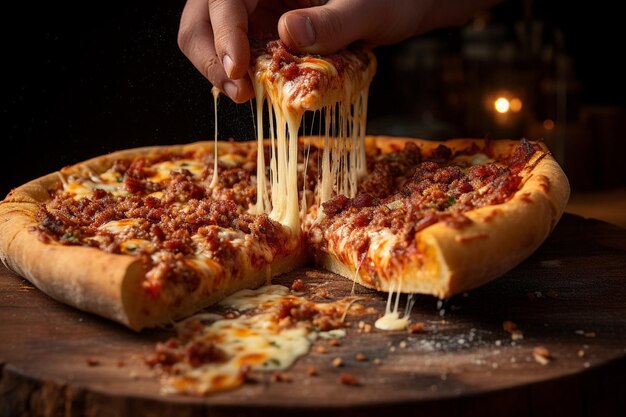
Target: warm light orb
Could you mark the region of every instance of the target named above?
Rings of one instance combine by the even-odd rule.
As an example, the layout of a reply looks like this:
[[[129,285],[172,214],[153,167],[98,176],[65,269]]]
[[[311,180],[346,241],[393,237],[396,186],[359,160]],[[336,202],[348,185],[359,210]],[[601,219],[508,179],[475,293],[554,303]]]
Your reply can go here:
[[[519,112],[522,108],[522,101],[518,98],[514,98],[510,100],[510,110],[513,112]]]
[[[543,121],[543,127],[547,130],[552,130],[555,126],[555,124],[553,120],[551,119],[547,119]]]
[[[505,113],[509,111],[510,107],[510,101],[503,97],[499,97],[501,98],[496,99],[494,103],[494,107],[497,112],[500,113]]]

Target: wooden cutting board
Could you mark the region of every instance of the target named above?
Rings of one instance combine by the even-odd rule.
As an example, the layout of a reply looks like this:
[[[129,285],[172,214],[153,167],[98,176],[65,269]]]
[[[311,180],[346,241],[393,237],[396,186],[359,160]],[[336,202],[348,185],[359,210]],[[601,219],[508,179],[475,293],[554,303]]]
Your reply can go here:
[[[142,361],[156,343],[174,335],[170,330],[154,330],[135,333],[114,323],[65,306],[45,296],[27,282],[0,265],[0,416],[90,416],[291,415],[387,415],[401,410],[424,416],[437,415],[469,416],[480,415],[547,416],[619,415],[626,407],[626,230],[598,221],[565,214],[552,235],[534,255],[510,273],[483,287],[440,303],[434,297],[418,296],[411,321],[426,323],[424,333],[372,331],[366,334],[354,321],[339,346],[331,346],[327,340],[317,341],[312,351],[288,371],[292,382],[271,382],[269,375],[236,390],[203,398],[161,395],[158,375]],[[296,278],[305,278],[310,286],[319,285],[334,296],[348,295],[353,285],[339,276],[308,267],[276,279],[287,286]],[[387,296],[357,287],[365,303],[383,312]],[[534,347],[545,346],[553,358],[546,364],[540,364],[533,356]],[[513,341],[511,334],[503,329],[503,321],[514,321],[524,338]],[[339,372],[352,373],[359,381],[358,387],[339,383]],[[331,363],[335,357],[341,357],[345,366],[336,369]],[[376,314],[356,319],[373,325]],[[319,372],[318,376],[307,376],[306,369],[313,365]],[[366,361],[355,360],[357,353],[366,356]]]

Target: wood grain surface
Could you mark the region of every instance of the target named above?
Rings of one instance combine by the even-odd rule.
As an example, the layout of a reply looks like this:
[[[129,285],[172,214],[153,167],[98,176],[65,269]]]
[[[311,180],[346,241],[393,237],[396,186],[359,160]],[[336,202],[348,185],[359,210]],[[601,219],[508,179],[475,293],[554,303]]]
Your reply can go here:
[[[619,415],[626,409],[626,230],[601,222],[565,214],[552,235],[538,251],[510,273],[474,291],[441,302],[429,296],[419,296],[411,320],[425,323],[425,332],[414,334],[373,330],[368,333],[359,331],[358,320],[373,324],[378,314],[355,318],[338,347],[321,340],[288,371],[292,382],[272,382],[266,374],[236,390],[204,397],[165,396],[160,393],[159,376],[142,361],[156,343],[174,335],[169,329],[134,332],[108,321],[57,303],[0,265],[0,416],[91,416],[292,415],[385,415],[399,411],[425,416],[436,415],[584,416]],[[324,289],[336,297],[350,293],[352,283],[329,272],[306,268],[278,278],[276,282],[288,285],[296,278],[306,279],[308,289]],[[365,304],[383,312],[387,295],[356,287]],[[538,346],[546,347],[551,357],[547,364],[538,363],[532,352]],[[339,382],[340,371],[355,375],[360,385],[350,387]],[[505,320],[515,323],[524,338],[515,338],[502,327]],[[319,372],[318,376],[307,376],[306,369],[313,365]],[[336,369],[331,362],[339,356],[345,365]],[[359,362],[354,355],[363,354],[368,360]]]

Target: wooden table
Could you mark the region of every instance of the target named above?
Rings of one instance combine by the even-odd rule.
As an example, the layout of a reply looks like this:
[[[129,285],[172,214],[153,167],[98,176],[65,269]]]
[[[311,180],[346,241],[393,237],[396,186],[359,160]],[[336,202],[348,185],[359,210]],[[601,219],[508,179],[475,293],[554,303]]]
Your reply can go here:
[[[626,230],[601,222],[566,214],[552,235],[534,255],[507,275],[475,291],[446,300],[438,309],[438,300],[427,296],[419,296],[411,320],[426,323],[426,332],[412,335],[405,332],[358,332],[355,322],[339,346],[329,346],[327,341],[315,342],[326,347],[326,354],[313,350],[289,371],[292,382],[274,382],[263,378],[240,389],[203,398],[161,395],[158,377],[141,359],[154,349],[154,344],[171,336],[170,330],[155,330],[136,333],[108,321],[59,304],[32,287],[29,283],[0,266],[0,416],[88,416],[293,415],[388,415],[400,411],[418,415],[488,416],[619,415],[626,405]],[[280,277],[279,282],[287,284],[301,276],[337,295],[347,294],[353,286],[346,280],[329,273],[309,268]],[[387,296],[358,288],[366,303],[382,312]],[[553,357],[545,366],[533,358],[534,347],[545,346]],[[351,372],[361,383],[356,387],[339,384],[338,372]],[[502,328],[505,320],[516,323],[524,338],[516,340]],[[341,370],[330,365],[334,357],[341,357],[345,364]],[[320,372],[315,378],[305,375],[308,366],[315,366]],[[353,358],[360,352],[369,359],[363,362]],[[363,318],[372,324],[377,315]]]

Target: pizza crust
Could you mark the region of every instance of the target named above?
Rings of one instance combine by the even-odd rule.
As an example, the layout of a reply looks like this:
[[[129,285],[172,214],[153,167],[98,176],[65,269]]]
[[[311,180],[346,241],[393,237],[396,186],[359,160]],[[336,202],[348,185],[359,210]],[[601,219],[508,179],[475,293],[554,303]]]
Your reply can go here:
[[[42,243],[31,230],[38,224],[34,217],[38,210],[38,204],[29,202],[9,202],[0,204],[0,257],[8,267],[31,282],[50,297],[83,310],[104,316],[132,327],[137,327],[127,311],[129,293],[136,287],[140,289],[143,275],[139,259],[129,256],[109,254],[94,248]]]
[[[400,290],[400,292],[430,294],[442,298],[475,288],[507,272],[534,252],[548,236],[562,215],[569,196],[569,184],[565,175],[556,161],[548,154],[539,161],[525,177],[522,186],[510,200],[502,204],[484,207],[464,213],[473,223],[462,229],[455,229],[443,223],[437,223],[418,232],[415,239],[419,255],[403,260],[401,271],[394,271],[392,280],[383,278],[389,271],[382,271],[376,277],[355,265],[342,263],[335,255],[324,252],[316,252],[316,260],[325,268],[356,281],[362,285],[381,291]],[[425,152],[444,143],[453,150],[466,148],[473,143],[484,145],[482,140],[459,139],[443,142],[418,140],[405,138],[370,137],[370,147],[375,142],[378,147],[388,152],[395,149],[402,149],[407,141],[415,141]],[[494,153],[508,155],[517,142],[501,140],[490,143]],[[546,152],[544,144],[537,143]]]

